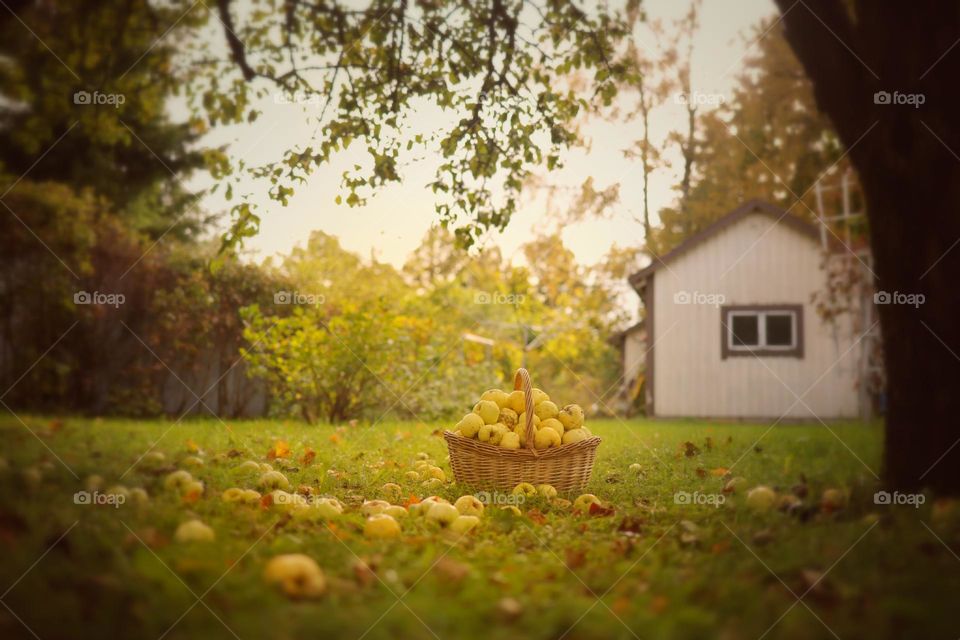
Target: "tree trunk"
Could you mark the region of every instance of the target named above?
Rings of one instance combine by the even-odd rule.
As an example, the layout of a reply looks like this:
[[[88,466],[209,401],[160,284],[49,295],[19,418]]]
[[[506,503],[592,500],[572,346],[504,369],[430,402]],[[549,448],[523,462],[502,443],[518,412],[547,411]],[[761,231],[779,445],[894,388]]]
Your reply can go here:
[[[955,2],[859,2],[851,15],[842,0],[808,0],[795,6],[791,0],[775,0],[784,14],[787,38],[813,82],[818,106],[830,117],[857,170],[866,201],[879,300],[886,303],[878,305],[888,384],[884,481],[889,487],[908,491],[930,486],[938,494],[960,495],[960,323],[960,119],[960,48],[953,48],[960,36],[960,9]]]

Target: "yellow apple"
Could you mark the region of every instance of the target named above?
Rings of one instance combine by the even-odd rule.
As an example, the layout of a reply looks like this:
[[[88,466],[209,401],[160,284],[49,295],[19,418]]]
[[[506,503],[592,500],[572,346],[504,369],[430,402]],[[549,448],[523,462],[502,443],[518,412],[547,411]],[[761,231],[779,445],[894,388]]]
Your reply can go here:
[[[531,483],[524,482],[515,486],[513,490],[512,489],[512,494],[517,495],[522,495],[526,497],[534,497],[538,495],[537,489]]]
[[[429,509],[426,514],[427,519],[431,521],[436,522],[442,526],[448,526],[455,520],[460,517],[460,513],[456,507],[447,503],[438,503],[432,505]]]
[[[396,501],[402,496],[402,488],[397,483],[385,483],[381,488],[382,495],[388,500]]]
[[[518,414],[513,410],[509,408],[502,408],[498,418],[498,422],[503,424],[509,428],[513,428],[517,424]]]
[[[383,500],[366,500],[361,507],[361,513],[368,516],[381,513],[388,507],[390,506],[390,503]]]
[[[223,501],[228,502],[240,502],[244,500],[244,495],[243,497],[244,490],[239,488],[233,487],[234,488],[229,488],[222,492],[221,497]]]
[[[257,473],[261,472],[260,464],[252,460],[248,460],[236,467],[235,471],[240,472],[246,472]]]
[[[322,518],[327,520],[334,519],[342,513],[343,507],[338,500],[330,498],[322,498],[315,502],[315,508],[319,513]]]
[[[845,493],[837,489],[831,488],[827,488],[822,494],[820,503],[822,508],[827,511],[834,511],[842,508],[846,505],[847,499]]]
[[[557,497],[558,493],[557,489],[551,485],[547,484],[541,484],[537,486],[537,490],[541,497],[548,499],[552,499]]]
[[[483,425],[478,431],[477,437],[479,441],[484,442],[489,442],[493,429],[493,425]]]
[[[562,438],[562,444],[568,444],[582,441],[587,439],[590,437],[582,427],[577,429],[573,429],[565,432]]]
[[[550,400],[549,396],[543,391],[535,387],[532,391],[532,395],[533,403],[535,407],[542,403]]]
[[[498,423],[493,425],[492,424],[492,429],[490,434],[489,443],[493,445],[498,445],[508,430],[504,425]]]
[[[582,408],[576,404],[570,404],[563,407],[563,409],[558,413],[557,418],[562,424],[566,430],[576,429],[584,425],[584,413]]]
[[[760,485],[750,490],[747,494],[746,501],[746,505],[753,510],[761,511],[765,511],[769,510],[773,507],[776,500],[776,493],[770,488],[764,485]]]
[[[634,463],[630,465],[629,464],[628,470],[633,473],[638,473],[642,471],[642,466],[638,463]]]
[[[543,420],[540,424],[540,429],[549,428],[556,432],[559,436],[563,435],[565,431],[563,426],[557,419],[553,418]]]
[[[446,476],[444,470],[436,466],[430,466],[427,470],[425,475],[429,478],[436,478],[442,482],[446,482]]]
[[[405,477],[407,480],[416,481],[420,479],[420,474],[416,471],[409,471],[405,473]]]
[[[314,598],[323,594],[326,588],[326,582],[322,571],[313,559],[303,554],[284,554],[272,558],[267,564],[264,570],[263,578],[268,584],[277,586],[288,596],[292,598]]]
[[[454,502],[454,505],[460,514],[465,515],[482,516],[484,511],[484,504],[476,496],[470,495],[463,495]]]
[[[521,438],[518,433],[511,431],[510,432],[504,433],[500,440],[499,447],[507,449],[519,449],[521,446]]]
[[[399,524],[393,517],[384,513],[371,515],[367,520],[364,527],[364,536],[372,538],[391,538],[400,535],[401,531]]]
[[[180,491],[187,485],[193,481],[192,475],[188,472],[184,470],[177,470],[167,475],[164,480],[164,487],[167,489],[172,489]]]
[[[526,427],[526,413],[522,413],[518,415],[518,420],[517,424]],[[539,429],[541,425],[541,420],[535,413],[533,416],[533,423],[535,428]]]
[[[602,506],[601,502],[594,494],[582,494],[574,500],[573,506],[575,510],[583,512],[588,512],[591,504],[595,504],[598,506]]]
[[[501,408],[505,407],[509,397],[509,394],[499,389],[490,389],[482,394],[480,400],[489,400],[494,402]]]
[[[555,403],[548,400],[540,403],[535,406],[534,413],[544,421],[551,419],[556,418],[559,412],[558,408]]]
[[[525,398],[523,390],[515,390],[510,394],[506,403],[504,406],[513,410],[518,414],[523,413],[525,409]]]
[[[215,534],[213,529],[198,520],[191,520],[178,526],[175,532],[174,537],[175,541],[184,543],[191,542],[207,542],[215,540]]]
[[[473,413],[480,416],[485,424],[495,424],[499,416],[500,408],[493,400],[482,400],[473,407]]]
[[[480,523],[480,518],[473,515],[461,515],[454,520],[449,526],[451,531],[462,535],[478,526]]]
[[[477,433],[484,424],[484,419],[476,413],[468,413],[457,423],[456,427],[464,437],[471,438],[475,437]]]
[[[517,506],[513,505],[505,505],[498,508],[502,510],[509,511],[513,515],[518,517],[522,516],[522,512]]]
[[[278,471],[267,471],[260,476],[259,481],[259,486],[264,489],[270,490],[275,489],[289,490],[291,486],[285,475]]]
[[[261,494],[256,491],[251,489],[243,490],[243,501],[247,503],[258,503],[261,499]]]
[[[545,449],[560,446],[561,442],[561,437],[556,431],[550,428],[544,427],[536,432],[535,440],[534,444],[536,449]]]
[[[381,512],[396,519],[401,518],[407,517],[409,513],[403,506],[397,505],[390,505]]]
[[[204,461],[200,458],[196,456],[188,456],[182,460],[181,464],[185,466],[204,466]]]

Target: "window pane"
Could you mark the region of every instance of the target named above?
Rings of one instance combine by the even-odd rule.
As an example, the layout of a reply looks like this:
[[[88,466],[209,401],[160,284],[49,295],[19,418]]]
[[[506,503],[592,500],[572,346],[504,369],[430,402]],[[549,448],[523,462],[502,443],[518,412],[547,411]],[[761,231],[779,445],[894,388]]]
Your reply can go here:
[[[748,346],[753,347],[758,346],[759,340],[759,330],[758,317],[754,315],[732,315],[730,325],[733,335],[732,346]]]
[[[793,343],[793,328],[794,314],[768,314],[766,317],[766,340],[767,346],[780,347],[790,347]]]

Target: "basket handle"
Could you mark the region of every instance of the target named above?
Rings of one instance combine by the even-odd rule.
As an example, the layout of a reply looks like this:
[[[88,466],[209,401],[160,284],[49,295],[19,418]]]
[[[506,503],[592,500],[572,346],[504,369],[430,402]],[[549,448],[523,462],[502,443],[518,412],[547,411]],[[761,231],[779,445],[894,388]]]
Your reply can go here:
[[[535,450],[535,429],[533,421],[533,412],[532,385],[530,375],[526,369],[521,367],[516,371],[514,385],[514,390],[523,390],[525,400],[526,436],[525,447],[530,450]]]

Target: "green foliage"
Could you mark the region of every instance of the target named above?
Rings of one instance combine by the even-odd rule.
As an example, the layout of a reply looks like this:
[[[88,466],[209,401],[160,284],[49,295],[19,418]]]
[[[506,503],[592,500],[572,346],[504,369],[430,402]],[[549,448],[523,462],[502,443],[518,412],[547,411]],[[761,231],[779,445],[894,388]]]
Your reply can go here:
[[[335,1],[321,5],[260,0],[248,7],[220,0],[219,14],[230,50],[230,59],[212,63],[204,46],[198,54],[206,63],[197,67],[199,86],[193,87],[193,105],[212,124],[245,122],[257,116],[253,101],[276,91],[319,105],[317,136],[278,159],[236,174],[238,181],[246,172],[269,182],[271,197],[284,204],[311,173],[353,145],[363,149],[367,159],[344,173],[339,201],[357,207],[379,188],[402,179],[404,165],[422,153],[438,154],[443,159],[430,186],[437,198],[436,209],[442,223],[455,229],[460,245],[471,246],[486,229],[503,229],[516,209],[520,189],[534,167],[558,168],[562,151],[578,141],[574,120],[588,110],[610,105],[629,69],[618,57],[617,45],[628,33],[637,2],[628,2],[627,17],[606,7],[581,9],[573,2],[523,2],[508,0],[485,2],[373,0],[359,10],[354,3]],[[230,247],[248,235],[254,220],[243,202],[234,208],[234,226],[225,241]],[[439,110],[425,123],[412,117],[426,108]]]

